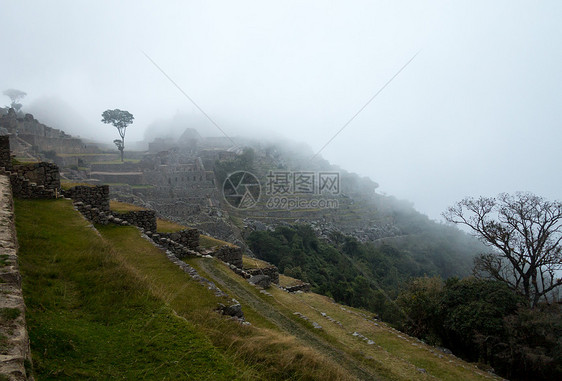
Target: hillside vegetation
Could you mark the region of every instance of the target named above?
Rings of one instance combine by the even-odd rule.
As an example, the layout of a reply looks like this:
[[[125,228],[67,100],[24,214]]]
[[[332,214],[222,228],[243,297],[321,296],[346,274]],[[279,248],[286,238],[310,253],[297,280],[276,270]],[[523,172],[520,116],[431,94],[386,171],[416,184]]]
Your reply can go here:
[[[341,306],[318,294],[290,294],[274,287],[265,292],[252,286],[215,259],[200,258],[187,260],[202,275],[211,279],[224,291],[241,302],[249,326],[224,317],[214,311],[218,303],[230,303],[229,298],[219,297],[168,261],[163,252],[141,237],[140,232],[134,227],[100,226],[95,229],[76,212],[69,201],[32,201],[16,200],[16,220],[20,251],[19,255],[35,371],[37,379],[207,379],[212,380],[229,379],[315,379],[328,380],[365,379],[488,379],[493,377],[460,360],[395,331],[363,311]]]
[[[363,243],[352,237],[333,232],[328,239],[319,239],[310,225],[278,226],[274,231],[253,231],[247,238],[248,245],[258,257],[278,266],[281,273],[311,283],[313,291],[332,297],[338,302],[357,307],[362,307],[377,313],[386,321],[399,321],[401,312],[392,301],[397,297],[401,288],[410,278],[428,275],[439,275],[445,277],[449,276],[450,267],[454,267],[453,258],[444,251],[432,251],[424,248],[424,242],[420,237],[415,249],[386,243],[376,245],[372,243]]]

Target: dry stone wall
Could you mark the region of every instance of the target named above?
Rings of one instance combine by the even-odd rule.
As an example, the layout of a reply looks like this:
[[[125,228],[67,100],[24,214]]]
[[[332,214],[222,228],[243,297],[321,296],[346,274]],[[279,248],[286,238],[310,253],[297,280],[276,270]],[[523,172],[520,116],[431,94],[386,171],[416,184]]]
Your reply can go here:
[[[60,185],[60,177],[57,165],[47,163],[37,163],[13,166],[11,162],[10,151],[10,142],[8,136],[0,136],[0,173],[9,176],[12,195],[23,198],[54,198],[58,197]]]
[[[96,208],[101,211],[109,213],[110,209],[109,202],[109,186],[105,185],[99,186],[75,186],[64,192],[64,195],[69,198],[73,199],[74,202],[81,202],[85,205],[89,205],[93,208]]]
[[[185,229],[178,232],[170,233],[160,233],[160,236],[167,238],[179,243],[188,248],[192,250],[198,250],[199,248],[200,232],[196,229]]]
[[[272,283],[279,284],[279,271],[277,267],[273,265],[267,267],[250,269],[246,269],[246,272],[250,274],[251,276],[264,275],[268,276]]]
[[[60,189],[60,175],[58,166],[54,164],[45,162],[41,162],[39,163],[35,163],[16,165],[12,168],[20,175],[38,185],[42,185],[47,189]]]
[[[17,242],[14,223],[13,202],[9,177],[5,175],[0,175],[0,303],[0,335],[2,339],[0,350],[0,379],[15,380],[32,380],[33,378],[30,374],[31,356],[25,318],[25,307],[21,285],[21,278],[17,261]]]
[[[151,210],[146,210],[142,211],[131,211],[126,213],[122,213],[112,212],[113,216],[122,220],[126,221],[130,224],[141,228],[147,231],[155,232],[157,227],[156,216],[155,211]]]
[[[239,247],[224,245],[213,252],[211,255],[222,261],[230,264],[236,267],[241,269],[243,266],[242,255],[243,257],[243,250]]]

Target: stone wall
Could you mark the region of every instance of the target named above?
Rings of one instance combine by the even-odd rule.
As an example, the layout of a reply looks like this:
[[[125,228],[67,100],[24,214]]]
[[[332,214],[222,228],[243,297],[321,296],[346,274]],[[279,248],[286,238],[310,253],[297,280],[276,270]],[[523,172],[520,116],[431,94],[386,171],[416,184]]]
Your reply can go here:
[[[145,233],[153,242],[167,250],[171,253],[178,258],[183,258],[187,256],[196,257],[201,257],[202,255],[194,250],[191,249],[178,242],[177,242],[172,239],[168,238],[164,235],[150,231],[145,231]]]
[[[199,230],[195,229],[185,229],[178,232],[170,233],[160,233],[160,236],[171,239],[193,250],[198,250],[199,246],[200,235]]]
[[[12,195],[23,198],[57,198],[60,190],[60,174],[57,166],[53,164],[43,162],[12,166],[10,156],[10,141],[4,136],[0,136],[0,154],[4,165],[0,165],[0,173],[10,177]]]
[[[126,221],[130,224],[141,228],[147,231],[156,232],[157,224],[156,219],[156,215],[155,211],[151,210],[145,210],[143,211],[132,211],[124,213],[115,212],[111,212],[113,216],[122,220]]]
[[[58,153],[90,153],[99,152],[99,148],[92,146],[86,146],[80,139],[74,138],[60,130],[49,127],[41,123],[30,114],[26,114],[23,118],[18,116],[11,107],[6,114],[0,116],[0,127],[5,128],[12,136],[16,136],[36,147],[40,151],[54,151]]]
[[[3,313],[0,318],[0,335],[2,339],[0,347],[0,379],[15,380],[34,380],[30,374],[31,358],[28,335],[25,318],[25,307],[21,285],[21,278],[17,261],[17,241],[14,224],[13,203],[9,176],[0,175],[0,245],[2,257],[0,263],[0,309]]]
[[[81,201],[73,201],[74,206],[86,219],[95,224],[105,225],[109,223],[111,218],[111,222],[119,223],[121,221],[115,221],[111,215],[106,211],[101,210],[96,207],[92,207],[92,206]]]
[[[213,252],[212,251],[211,255],[222,261],[233,265],[238,268],[242,268],[243,266],[242,255],[243,257],[243,250],[239,247],[233,246],[223,245]]]
[[[245,271],[252,276],[261,275],[265,275],[269,277],[272,283],[279,284],[279,271],[277,267],[273,265],[270,266],[261,268],[247,269]]]
[[[18,137],[30,144],[37,147],[39,151],[53,151],[59,154],[62,153],[68,154],[73,153],[77,154],[96,153],[100,151],[96,146],[86,146],[80,139],[67,136],[51,137],[39,136],[31,134],[25,134],[19,133]]]
[[[11,169],[12,165],[10,149],[9,135],[3,135],[1,136],[0,137],[0,167],[3,167],[8,170]]]
[[[20,175],[38,185],[42,185],[47,189],[60,189],[60,175],[58,166],[54,164],[45,162],[41,162],[39,163],[35,163],[16,165],[12,168]]]
[[[286,287],[285,290],[290,293],[300,291],[305,292],[309,292],[310,290],[311,284],[302,282],[304,283],[300,284],[294,286]]]
[[[64,192],[65,196],[71,198],[75,202],[81,202],[86,205],[96,208],[104,212],[109,212],[110,209],[109,204],[109,186],[105,185],[99,186],[75,186]]]

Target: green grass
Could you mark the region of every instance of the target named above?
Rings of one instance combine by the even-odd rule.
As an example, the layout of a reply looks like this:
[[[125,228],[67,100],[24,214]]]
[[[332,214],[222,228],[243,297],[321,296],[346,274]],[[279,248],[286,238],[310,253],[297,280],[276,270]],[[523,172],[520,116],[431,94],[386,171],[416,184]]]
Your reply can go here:
[[[200,235],[200,246],[204,248],[209,248],[217,246],[221,246],[225,245],[234,247],[236,246],[231,243],[224,241],[208,236],[204,235]]]
[[[112,200],[110,200],[110,210],[113,211],[117,212],[124,213],[132,211],[143,211],[148,209],[133,204]]]
[[[30,201],[16,200],[16,218],[18,238],[20,245],[20,267],[23,277],[24,295],[27,307],[27,319],[37,379],[209,379],[236,379],[236,369],[233,363],[223,356],[194,325],[181,318],[161,299],[120,259],[112,245],[101,239],[73,209],[69,201]]]
[[[250,257],[246,255],[243,255],[243,268],[247,269],[251,269],[262,268],[271,266],[271,264],[265,261],[255,258]]]
[[[96,185],[95,184],[80,182],[71,181],[67,180],[61,180],[61,188],[65,190],[68,190],[73,187],[78,186],[84,186],[93,187]]]
[[[172,221],[160,218],[157,218],[157,232],[160,233],[172,233],[187,229],[187,227],[185,226]]]
[[[397,380],[426,379],[471,380],[490,379],[489,375],[452,356],[439,357],[432,348],[393,330],[384,324],[367,320],[365,311],[336,304],[326,297],[311,293],[289,294],[275,287],[268,290],[271,295],[265,295],[216,259],[194,258],[186,260],[203,276],[214,280],[230,297],[217,297],[206,287],[194,281],[166,258],[162,251],[143,238],[135,227],[110,225],[97,227],[99,234],[74,210],[69,200],[16,200],[16,223],[20,247],[19,258],[36,379],[148,379],[209,380],[234,379],[257,380],[345,380],[354,379],[354,373],[345,369],[362,369],[374,378]],[[250,326],[243,326],[214,312],[218,302],[228,304],[232,297],[240,301]],[[372,346],[350,333],[359,332],[377,343]],[[245,264],[257,266],[263,265],[246,257]],[[318,322],[324,329],[315,331],[310,321]],[[341,322],[341,326],[328,320],[322,312]],[[295,315],[296,310],[311,319],[306,321]]]
[[[163,252],[141,237],[136,228],[111,225],[98,227],[101,237],[73,210],[70,201],[16,200],[16,217],[25,300],[28,308],[28,324],[37,379],[188,379],[303,380],[311,379],[342,380],[350,379],[337,364],[285,333],[263,327],[267,322],[248,311],[253,324],[245,327],[214,312],[218,302],[229,303],[231,298],[217,297],[204,286],[194,281],[166,258]]]

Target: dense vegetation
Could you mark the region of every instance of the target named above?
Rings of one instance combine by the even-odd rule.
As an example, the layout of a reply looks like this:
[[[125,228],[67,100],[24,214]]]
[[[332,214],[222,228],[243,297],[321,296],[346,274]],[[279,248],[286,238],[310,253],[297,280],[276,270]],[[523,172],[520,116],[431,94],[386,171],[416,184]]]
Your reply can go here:
[[[363,307],[380,315],[382,319],[395,324],[404,331],[429,343],[450,348],[455,354],[468,360],[490,365],[501,375],[514,379],[553,379],[562,375],[562,324],[560,306],[545,306],[532,310],[527,307],[523,298],[509,289],[505,283],[480,279],[451,277],[445,282],[441,279],[450,275],[446,259],[423,260],[403,243],[400,248],[384,245],[366,244],[340,234],[333,234],[329,240],[318,239],[312,228],[306,225],[278,227],[275,231],[252,232],[246,241],[258,257],[277,265],[282,273],[310,282],[314,291],[333,297],[337,301],[353,306]]]
[[[314,291],[332,297],[337,301],[353,306],[366,308],[381,315],[387,321],[396,321],[400,312],[391,301],[397,297],[401,285],[411,278],[426,275],[434,275],[449,276],[459,264],[453,264],[450,256],[435,249],[435,241],[432,245],[422,240],[423,236],[417,236],[417,243],[412,239],[401,239],[399,248],[387,244],[377,245],[370,243],[362,243],[353,238],[337,233],[332,233],[329,241],[319,239],[313,229],[307,225],[297,225],[293,227],[279,227],[274,231],[254,231],[247,238],[248,245],[258,257],[274,264],[279,267],[281,273],[311,283]]]
[[[413,279],[396,300],[407,316],[402,322],[402,329],[433,344],[446,346],[456,354],[471,361],[478,361],[492,366],[501,375],[510,379],[522,379],[549,380],[562,378],[562,313],[560,305],[540,305],[536,308],[530,309],[524,299],[513,291],[503,282],[471,278],[460,280],[453,277],[444,282],[438,277]]]

